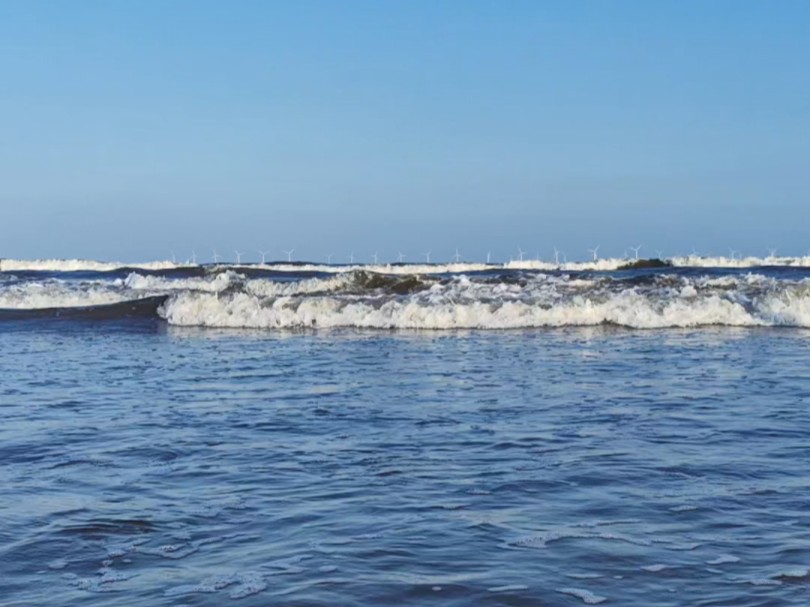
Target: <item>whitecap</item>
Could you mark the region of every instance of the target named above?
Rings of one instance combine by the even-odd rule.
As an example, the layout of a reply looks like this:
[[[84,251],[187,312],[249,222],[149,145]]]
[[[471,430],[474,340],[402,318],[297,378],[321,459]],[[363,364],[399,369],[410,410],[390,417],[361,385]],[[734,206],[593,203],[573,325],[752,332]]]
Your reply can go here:
[[[562,588],[557,590],[557,592],[578,598],[586,604],[591,605],[599,604],[605,602],[608,598],[597,595],[587,590],[575,588]]]
[[[721,555],[713,559],[706,561],[706,564],[711,565],[716,565],[739,562],[740,558],[732,555],[724,554],[726,555]]]

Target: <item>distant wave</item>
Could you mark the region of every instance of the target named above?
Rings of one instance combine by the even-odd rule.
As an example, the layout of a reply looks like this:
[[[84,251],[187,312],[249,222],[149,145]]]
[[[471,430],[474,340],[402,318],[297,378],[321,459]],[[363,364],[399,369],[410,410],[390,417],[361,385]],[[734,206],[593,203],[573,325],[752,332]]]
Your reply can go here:
[[[765,257],[725,257],[721,256],[715,257],[706,257],[694,255],[687,256],[677,256],[669,259],[672,265],[680,267],[727,268],[782,267],[810,267],[810,256],[786,257],[769,256]]]
[[[34,260],[0,259],[0,272],[38,271],[43,272],[80,272],[84,271],[95,272],[105,272],[118,270],[124,268],[129,268],[147,270],[162,270],[187,267],[183,264],[177,264],[167,261],[157,261],[138,263],[103,262],[98,261],[74,259],[44,259]]]
[[[35,309],[85,307],[118,303],[131,299],[136,299],[138,295],[98,282],[90,282],[72,283],[56,280],[38,282],[17,282],[0,290],[0,309],[30,310]]]
[[[240,264],[231,263],[209,264],[181,264],[165,261],[133,263],[105,262],[75,259],[63,260],[57,259],[39,260],[0,259],[0,272],[111,272],[127,270],[163,271],[201,269],[212,271],[220,269],[253,272],[304,273],[308,272],[317,274],[342,273],[364,270],[388,274],[454,274],[503,269],[551,271],[614,271],[643,260],[624,258],[605,258],[591,261],[556,262],[540,260],[514,260],[503,263],[460,262],[456,263],[409,263],[332,265],[309,262],[284,262]],[[718,268],[793,267],[810,267],[810,256],[794,257],[771,256],[767,257],[733,257],[688,255],[667,258],[662,261],[676,267]]]
[[[798,257],[747,257],[741,258],[733,257],[688,255],[665,258],[660,260],[675,267],[712,268],[739,268],[743,269],[761,267],[810,267],[810,256]],[[571,271],[615,271],[637,263],[652,260],[646,259],[612,258],[606,258],[593,261],[568,262],[556,263],[537,260],[511,261],[502,266],[511,269],[540,270],[552,271],[556,270]]]

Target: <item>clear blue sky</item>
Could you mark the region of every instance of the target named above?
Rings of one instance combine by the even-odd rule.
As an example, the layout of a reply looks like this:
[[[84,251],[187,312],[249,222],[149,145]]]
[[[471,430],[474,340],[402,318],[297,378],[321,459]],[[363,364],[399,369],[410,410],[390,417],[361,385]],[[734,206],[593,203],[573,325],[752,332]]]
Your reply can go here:
[[[231,258],[234,251],[296,249],[296,258],[368,258],[376,250],[386,259],[403,250],[411,261],[430,248],[434,259],[448,258],[457,246],[467,258],[515,256],[517,247],[549,258],[554,244],[575,259],[596,243],[607,256],[641,243],[643,252],[728,252],[728,246],[758,255],[770,246],[795,255],[810,250],[810,2],[802,0],[623,1],[306,1],[62,1],[3,0],[0,15],[0,257],[81,257],[134,260],[190,256],[209,257],[212,247]]]

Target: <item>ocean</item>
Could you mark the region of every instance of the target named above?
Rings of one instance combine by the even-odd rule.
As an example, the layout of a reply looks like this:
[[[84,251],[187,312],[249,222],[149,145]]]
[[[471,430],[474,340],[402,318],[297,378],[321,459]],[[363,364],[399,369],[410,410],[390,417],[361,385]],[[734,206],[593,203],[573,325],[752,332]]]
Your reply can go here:
[[[810,258],[737,259],[686,257],[667,260],[617,260],[556,264],[532,261],[491,264],[341,266],[283,263],[233,265],[121,264],[70,260],[0,261],[0,606],[208,606],[545,605],[765,606],[810,605]]]

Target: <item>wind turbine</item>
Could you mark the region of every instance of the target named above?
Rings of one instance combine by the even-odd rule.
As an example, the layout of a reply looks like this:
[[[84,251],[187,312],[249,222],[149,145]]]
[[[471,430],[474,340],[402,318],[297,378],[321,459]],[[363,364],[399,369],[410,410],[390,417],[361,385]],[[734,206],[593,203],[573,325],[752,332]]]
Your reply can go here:
[[[327,264],[330,265],[331,265],[332,261],[332,255],[331,253],[327,255]]]
[[[287,251],[285,250],[280,251],[286,255],[287,255],[287,259],[289,263],[290,262],[292,261],[292,255],[294,251],[294,249],[291,249]]]
[[[554,252],[554,257],[556,266],[557,265],[559,265],[559,256],[560,252],[555,245],[553,248]]]
[[[175,254],[173,250],[170,250],[172,261],[172,263],[176,264],[176,259]]]
[[[634,251],[635,256],[635,260],[638,260],[639,258],[639,252],[642,247],[642,245],[637,245],[639,246],[633,247],[631,245],[630,250]]]
[[[524,254],[525,252],[519,247],[518,246],[518,251],[519,261],[521,261],[522,262],[524,258]]]
[[[460,261],[461,257],[461,256],[457,248],[455,249],[455,253],[453,257],[454,261],[457,263]]]
[[[770,248],[768,249],[769,253],[769,257],[773,258],[776,257],[777,248]]]
[[[236,256],[236,262],[237,264],[241,264],[241,258],[244,253],[236,250],[234,250],[234,252]]]
[[[218,263],[218,262],[220,258],[216,250],[213,250],[212,252],[213,254],[212,256],[214,264]]]
[[[266,251],[259,250],[257,251],[261,256],[261,263],[264,264],[266,263],[266,256],[268,252]]]
[[[592,255],[593,262],[598,260],[598,255],[599,245],[596,246],[596,247],[592,249],[588,249],[588,250]]]
[[[354,258],[353,252],[350,252],[349,257],[349,262],[350,264],[354,264],[355,259]]]
[[[491,263],[491,253],[489,250],[487,253],[486,259],[486,263],[489,264]]]
[[[196,254],[195,250],[192,250],[192,252],[191,261],[193,265],[196,265]]]
[[[398,262],[401,263],[402,263],[405,257],[405,255],[401,252],[399,252],[398,255]]]
[[[378,263],[378,253],[375,251],[372,256],[373,261],[374,265],[377,265]]]
[[[429,251],[425,253],[424,254],[424,255],[426,259],[426,263],[430,264],[430,258],[431,252]]]

